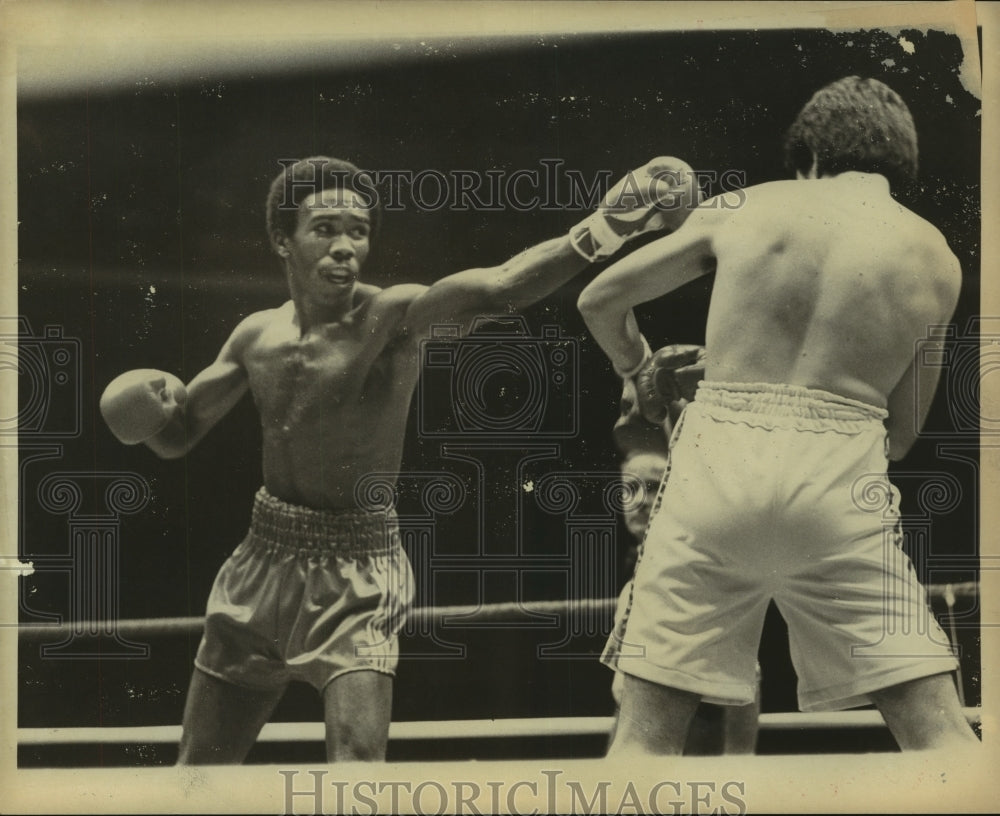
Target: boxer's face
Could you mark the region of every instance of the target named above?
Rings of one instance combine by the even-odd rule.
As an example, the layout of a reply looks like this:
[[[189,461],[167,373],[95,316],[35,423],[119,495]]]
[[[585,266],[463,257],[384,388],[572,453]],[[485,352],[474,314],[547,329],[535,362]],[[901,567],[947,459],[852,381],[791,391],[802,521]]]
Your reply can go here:
[[[301,291],[322,301],[341,298],[352,293],[370,249],[369,238],[371,223],[369,211],[360,197],[351,191],[336,188],[309,195],[299,205],[295,232],[289,237],[279,237],[279,253],[287,260],[289,271]]]

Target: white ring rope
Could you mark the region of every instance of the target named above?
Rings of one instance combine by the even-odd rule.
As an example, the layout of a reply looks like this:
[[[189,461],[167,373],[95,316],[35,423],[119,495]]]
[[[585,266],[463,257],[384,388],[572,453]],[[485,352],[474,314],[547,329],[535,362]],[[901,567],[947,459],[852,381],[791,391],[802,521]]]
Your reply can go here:
[[[404,721],[390,723],[389,741],[549,737],[609,735],[614,717],[546,717],[440,721]],[[17,728],[18,743],[22,745],[86,744],[146,744],[179,742],[182,733],[179,725],[129,727]],[[833,729],[842,730],[885,727],[884,721],[876,709],[833,712],[788,712],[762,713],[759,718],[760,731]],[[322,722],[266,723],[257,739],[263,742],[320,742],[324,741],[325,727]],[[967,706],[963,710],[969,723],[975,725],[981,723],[981,708]]]
[[[512,718],[481,720],[394,722],[390,724],[389,739],[395,741],[608,735],[613,725],[614,717],[563,717],[559,718]],[[114,633],[124,637],[163,636],[198,634],[204,625],[204,617],[185,617],[53,624],[20,624],[19,637],[22,642],[35,642],[82,632],[91,634]],[[453,625],[465,618],[480,623],[524,614],[549,615],[564,613],[570,608],[611,613],[618,599],[608,598],[417,608],[411,612],[410,622],[425,623],[437,619],[450,620]],[[180,725],[122,727],[17,728],[19,745],[88,744],[147,744],[180,742]],[[884,721],[877,710],[833,712],[788,712],[762,713],[759,717],[760,731],[827,729],[853,729],[886,727]],[[263,742],[323,742],[325,726],[320,722],[266,723],[257,739]],[[928,586],[930,597],[944,598],[951,610],[957,597],[976,597],[979,587],[977,582]],[[970,724],[981,724],[981,708],[966,706],[963,710]]]

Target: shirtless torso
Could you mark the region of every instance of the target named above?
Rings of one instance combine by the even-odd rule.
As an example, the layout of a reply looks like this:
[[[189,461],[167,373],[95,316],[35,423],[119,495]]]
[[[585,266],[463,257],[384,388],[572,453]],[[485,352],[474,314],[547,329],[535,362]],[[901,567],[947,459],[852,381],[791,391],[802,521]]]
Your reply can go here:
[[[234,335],[234,361],[240,366],[259,413],[262,431],[264,484],[271,493],[287,501],[320,509],[345,509],[355,506],[354,489],[360,478],[371,472],[394,473],[399,470],[408,409],[418,374],[418,343],[410,336],[393,336],[388,329],[397,317],[386,302],[393,297],[365,286],[356,305],[340,322],[325,324],[301,337],[293,303],[251,316]]]
[[[468,325],[477,314],[503,311],[533,302],[561,284],[586,265],[563,238],[540,244],[499,267],[462,271],[431,285],[403,284],[382,289],[356,280],[368,250],[365,209],[357,201],[341,202],[339,191],[330,191],[304,206],[296,234],[282,238],[292,299],[280,307],[252,314],[237,326],[214,362],[189,382],[183,408],[168,427],[145,443],[163,457],[183,456],[250,390],[258,410],[262,427],[264,484],[271,494],[285,501],[327,511],[356,508],[355,490],[360,478],[370,473],[398,473],[401,462],[409,406],[419,374],[420,343],[437,323]]]
[[[922,365],[919,350],[931,327],[949,322],[962,284],[959,264],[938,230],[896,202],[885,177],[874,173],[846,172],[765,184],[744,190],[740,208],[728,209],[718,200],[705,201],[676,233],[646,245],[603,272],[582,293],[579,305],[592,332],[619,370],[632,370],[642,341],[632,306],[661,296],[702,275],[715,273],[706,326],[705,399],[694,416],[709,416],[713,399],[729,410],[776,411],[788,386],[835,395],[827,410],[843,397],[888,413],[884,430],[869,433],[872,459],[830,466],[828,474],[844,474],[840,486],[821,491],[821,497],[849,496],[827,517],[819,499],[803,504],[807,541],[817,540],[851,516],[850,485],[856,476],[876,471],[886,438],[890,459],[905,457],[924,422],[939,378],[938,363]],[[614,751],[680,752],[689,718],[711,684],[682,685],[679,676],[693,676],[689,664],[669,675],[683,649],[665,635],[698,630],[694,621],[669,619],[666,586],[684,571],[683,541],[716,567],[717,550],[706,556],[710,540],[723,553],[741,551],[755,517],[755,488],[729,490],[728,473],[737,485],[763,486],[767,520],[781,507],[789,518],[798,518],[779,490],[799,461],[780,460],[779,470],[753,470],[775,450],[802,452],[806,447],[780,445],[775,434],[767,438],[774,448],[740,449],[738,441],[759,440],[750,423],[733,438],[718,442],[723,424],[692,425],[688,440],[674,446],[674,470],[664,494],[664,511],[647,533],[661,555],[636,581],[630,627],[623,637],[652,649],[662,633],[664,645],[656,671],[633,665],[627,678]],[[886,670],[884,686],[869,693],[903,748],[978,744],[963,717],[943,662],[901,681]],[[912,568],[895,570],[882,548],[883,531],[873,526],[874,555],[866,568],[870,587],[908,579],[912,597],[920,597]],[[815,555],[793,547],[787,558],[780,536],[756,552],[781,552],[781,564],[822,562],[830,552],[861,565],[861,556],[846,549],[864,536],[852,532]],[[819,608],[823,592],[846,597],[831,568],[808,585],[820,589],[810,613],[827,622],[831,632],[849,628]],[[773,572],[724,597],[768,599]],[[826,459],[816,455],[817,470],[802,470],[792,495],[807,495],[810,482],[822,482]],[[760,398],[750,410],[738,384],[752,384],[775,399]],[[690,582],[707,596],[723,579],[706,580],[707,569]],[[713,668],[726,664],[689,640],[683,643]],[[877,630],[888,613],[877,602],[866,613]],[[709,508],[689,528],[687,510],[695,506]],[[831,435],[829,452],[846,448],[846,437]],[[682,487],[692,481],[705,488],[693,499]],[[800,683],[811,666],[799,652]],[[722,601],[713,606],[713,621],[725,616]],[[719,631],[737,632],[738,616]],[[644,722],[651,710],[656,712],[654,728]],[[822,436],[818,433],[803,434],[797,443]],[[772,590],[775,598],[794,582]],[[733,399],[716,396],[729,388]],[[822,420],[808,426],[821,431]]]
[[[959,264],[937,229],[893,200],[884,177],[860,173],[846,173],[831,178],[776,182],[751,188],[738,218],[720,218],[709,239],[718,266],[706,331],[711,356],[706,373],[707,379],[776,382],[815,387],[885,408],[912,361],[915,339],[926,336],[928,325],[947,321],[952,313],[960,279]]]
[[[744,190],[742,207],[731,209],[712,198],[695,211],[678,232],[635,251],[588,288],[580,304],[603,347],[624,357],[635,342],[619,332],[618,317],[605,306],[612,301],[635,303],[654,299],[701,275],[716,273],[706,328],[706,380],[729,382],[767,382],[812,387],[888,409],[891,458],[900,458],[910,448],[930,406],[940,371],[935,367],[916,372],[915,347],[931,326],[946,323],[954,310],[962,280],[958,262],[937,229],[895,201],[883,176],[851,172],[829,177],[767,183]]]
[[[420,373],[420,344],[440,323],[466,330],[479,315],[513,313],[551,293],[595,259],[608,256],[632,236],[681,223],[688,210],[674,205],[693,196],[693,174],[662,179],[663,162],[656,160],[618,183],[639,189],[639,201],[598,210],[566,235],[538,244],[500,265],[454,273],[430,285],[404,284],[381,288],[360,282],[378,212],[360,170],[340,160],[317,156],[290,164],[273,183],[267,200],[270,245],[282,261],[291,299],[283,305],[247,316],[234,330],[215,359],[186,385],[172,374],[145,369],[125,373],[110,384],[101,399],[101,411],[116,437],[128,444],[143,442],[162,458],[179,458],[188,452],[249,392],[257,405],[262,431],[263,488],[256,495],[249,534],[219,571],[207,607],[205,629],[185,707],[179,762],[186,764],[242,762],[290,680],[302,678],[320,690],[324,702],[328,760],[374,760],[385,756],[400,619],[412,593],[409,564],[397,538],[391,511],[375,512],[356,496],[360,481],[371,473],[391,477],[400,470],[410,402]],[[670,200],[671,209],[653,212],[661,200]]]

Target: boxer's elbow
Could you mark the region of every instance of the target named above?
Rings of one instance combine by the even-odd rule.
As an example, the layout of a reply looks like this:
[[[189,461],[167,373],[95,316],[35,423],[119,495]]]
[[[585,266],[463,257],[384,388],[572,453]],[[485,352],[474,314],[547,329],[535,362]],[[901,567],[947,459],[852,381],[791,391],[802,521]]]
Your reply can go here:
[[[586,326],[599,339],[607,335],[616,333],[623,317],[628,310],[617,298],[610,296],[608,290],[604,287],[589,287],[580,294],[577,303],[577,307]]]
[[[888,460],[892,462],[898,462],[905,458],[909,448],[903,448],[897,445],[895,445],[890,441],[888,456]]]
[[[913,430],[902,427],[900,423],[890,421],[886,422],[887,432],[887,458],[891,461],[899,461],[905,458],[912,448],[916,440],[916,435]]]
[[[174,460],[182,458],[186,452],[181,451],[167,450],[159,449],[151,445],[149,446],[156,456],[162,460]]]
[[[584,320],[589,324],[597,317],[606,311],[609,305],[609,301],[603,294],[598,287],[588,286],[581,293],[577,301],[577,307]]]
[[[913,444],[913,439],[905,441],[897,440],[893,440],[890,436],[889,445],[888,458],[890,461],[897,462],[905,458],[911,449]]]

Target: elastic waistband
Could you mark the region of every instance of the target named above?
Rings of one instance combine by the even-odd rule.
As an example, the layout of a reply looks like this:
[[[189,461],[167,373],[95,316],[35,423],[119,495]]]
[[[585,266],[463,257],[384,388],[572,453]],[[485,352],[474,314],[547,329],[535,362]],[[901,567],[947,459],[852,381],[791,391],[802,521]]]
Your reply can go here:
[[[299,553],[334,554],[346,556],[386,552],[398,543],[398,523],[394,510],[367,511],[363,510],[340,511],[320,510],[288,503],[272,495],[264,486],[256,492],[252,515],[250,533],[255,543],[271,550]]]
[[[773,383],[741,383],[702,381],[699,385],[693,405],[717,418],[770,427],[794,427],[809,430],[834,430],[846,432],[857,432],[870,429],[874,426],[880,427],[889,414],[886,409],[826,391],[803,386]]]

